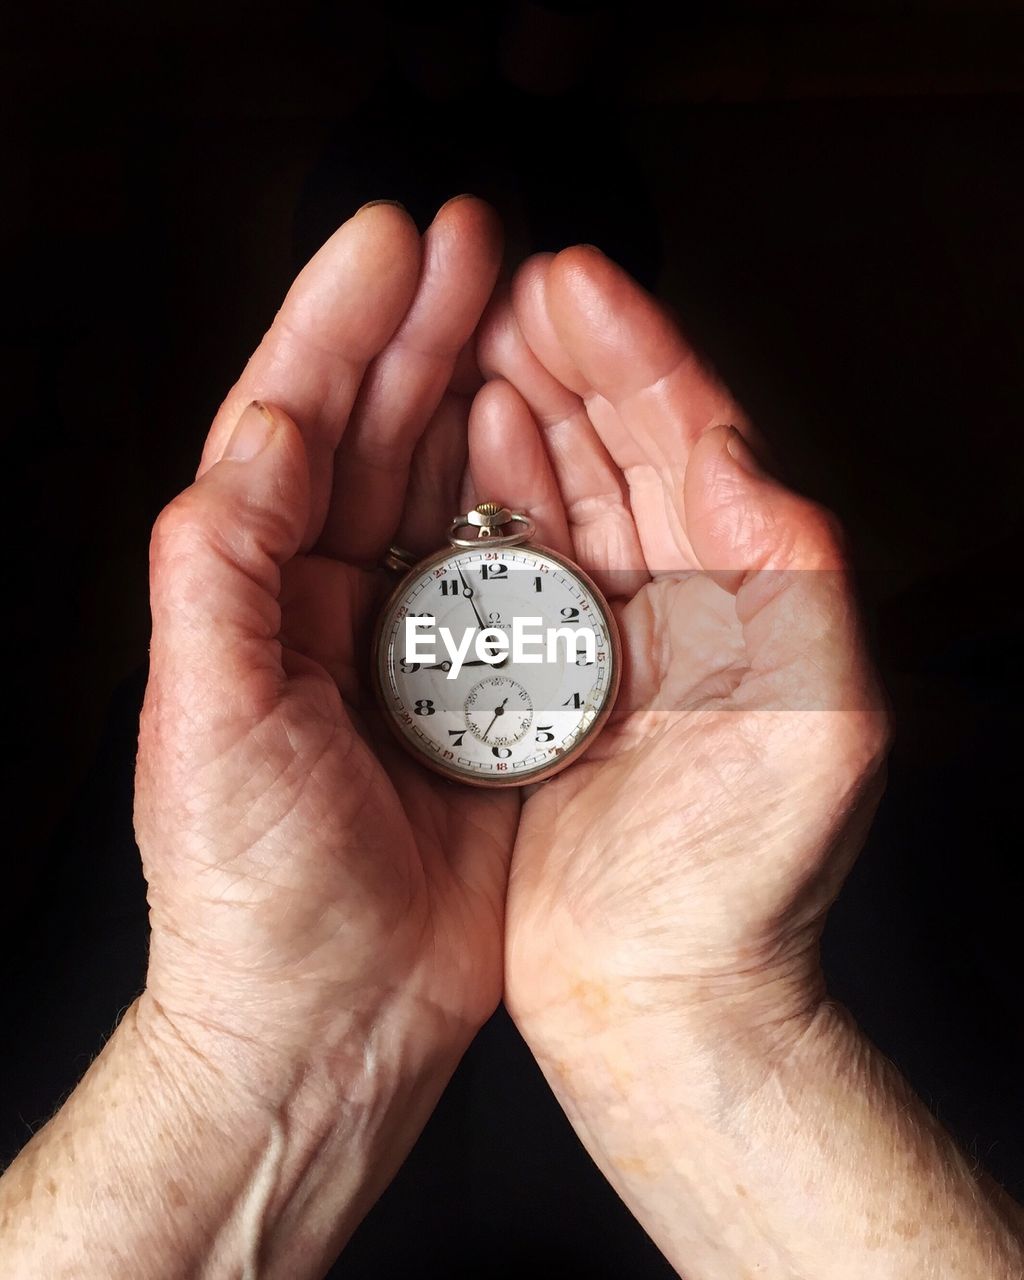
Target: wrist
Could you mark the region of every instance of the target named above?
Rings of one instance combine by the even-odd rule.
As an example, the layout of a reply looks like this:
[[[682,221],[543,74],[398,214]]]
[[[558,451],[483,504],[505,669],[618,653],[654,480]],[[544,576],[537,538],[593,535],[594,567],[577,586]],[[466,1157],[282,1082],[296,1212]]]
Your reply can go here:
[[[339,1015],[309,1031],[305,1044],[286,1048],[279,1039],[270,1049],[257,1039],[228,1035],[159,1006],[149,994],[139,1000],[132,1058],[144,1058],[148,1092],[153,1099],[173,1098],[175,1120],[186,1110],[194,1147],[187,1160],[189,1200],[203,1203],[220,1187],[233,1187],[233,1194],[215,1215],[219,1249],[229,1259],[259,1255],[261,1277],[321,1275],[392,1178],[436,1104],[465,1047],[454,1036],[426,1035],[421,1024],[412,1029],[404,1005]],[[224,1152],[219,1171],[205,1152]]]
[[[166,1083],[176,1081],[192,1105],[204,1113],[212,1103],[222,1109],[226,1100],[239,1117],[284,1111],[304,1116],[314,1127],[322,1116],[336,1122],[340,1106],[367,1116],[387,1112],[426,1078],[450,1074],[472,1036],[471,1028],[449,1026],[441,1016],[410,1009],[403,999],[362,1005],[339,996],[339,1008],[277,1023],[275,1031],[266,1012],[235,1019],[230,1026],[198,1014],[185,1003],[165,1003],[149,987],[134,1005],[134,1022],[129,1030],[127,1017],[119,1032],[131,1037],[133,1056],[147,1059],[149,1072]],[[240,1029],[249,1020],[250,1030]]]
[[[175,1022],[148,994],[135,1003],[66,1104],[19,1156],[0,1184],[0,1219],[7,1222],[5,1259],[25,1278],[71,1274],[140,1280],[244,1274],[296,1278],[322,1274],[405,1157],[446,1082],[454,1061],[446,1054],[421,1054],[400,1045],[387,1053],[387,1025],[366,1043],[335,1043],[331,1068],[325,1071],[311,1055],[283,1059]]]
[[[712,1044],[704,1020],[633,1019],[582,1042],[562,1042],[559,1057],[548,1040],[540,1062],[573,1125],[594,1159],[677,1270],[718,1280],[755,1270],[770,1280],[828,1275],[840,1280],[876,1276],[1018,1277],[1023,1261],[1017,1217],[962,1156],[882,1055],[877,1053],[842,1008],[824,1000],[802,1024],[789,1023],[787,1033],[747,1025]]]
[[[797,1045],[813,1036],[829,1008],[814,939],[728,965],[687,966],[689,972],[653,974],[650,949],[634,964],[609,963],[609,953],[587,948],[585,956],[564,945],[557,958],[547,956],[542,973],[523,964],[510,964],[506,1001],[521,1033],[546,1072],[569,1074],[575,1087],[631,1090],[664,1071],[670,1072],[673,1092],[702,1092],[710,1081],[730,1077],[733,1094],[755,1086]]]

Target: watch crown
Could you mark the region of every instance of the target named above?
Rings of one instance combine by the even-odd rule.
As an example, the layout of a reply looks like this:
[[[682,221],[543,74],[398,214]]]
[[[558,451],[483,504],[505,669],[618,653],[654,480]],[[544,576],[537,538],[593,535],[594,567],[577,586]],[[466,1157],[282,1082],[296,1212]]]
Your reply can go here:
[[[485,538],[493,536],[512,519],[512,512],[506,507],[499,503],[488,501],[477,505],[466,517],[468,523],[478,528],[480,538]]]
[[[467,512],[454,518],[449,528],[449,539],[452,545],[461,548],[474,548],[487,539],[493,545],[509,546],[528,541],[534,534],[534,524],[525,514],[514,512],[502,504],[494,501],[486,501],[478,504]],[[475,537],[463,538],[459,532],[465,527],[475,529]]]

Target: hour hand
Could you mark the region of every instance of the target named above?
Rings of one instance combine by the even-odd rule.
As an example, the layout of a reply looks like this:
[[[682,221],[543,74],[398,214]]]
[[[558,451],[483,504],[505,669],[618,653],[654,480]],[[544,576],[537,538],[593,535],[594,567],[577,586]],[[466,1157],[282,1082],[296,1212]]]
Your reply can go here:
[[[499,661],[493,663],[483,659],[464,660],[461,664],[463,668],[470,667],[490,666],[500,668],[507,664],[509,656],[506,652]],[[433,664],[406,664],[415,666],[422,670],[441,670],[446,672],[451,669],[452,663],[449,659]]]
[[[451,667],[453,663],[449,660],[443,660],[442,662],[426,666],[422,669],[429,670],[442,670],[447,672]],[[501,664],[492,664],[482,659],[474,659],[462,661],[462,667],[474,667],[496,665]]]

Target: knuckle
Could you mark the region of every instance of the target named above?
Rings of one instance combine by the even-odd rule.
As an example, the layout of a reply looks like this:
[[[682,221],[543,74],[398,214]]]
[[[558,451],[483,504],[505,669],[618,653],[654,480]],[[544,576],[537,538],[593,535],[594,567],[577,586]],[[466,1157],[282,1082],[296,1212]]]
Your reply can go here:
[[[206,540],[205,520],[200,503],[196,500],[193,489],[188,489],[176,497],[162,509],[154,523],[151,538],[151,560],[158,567],[175,558],[184,550]]]
[[[887,701],[880,698],[879,703],[866,714],[863,741],[867,763],[875,768],[880,767],[886,759],[892,747],[894,728],[891,710]]]
[[[221,504],[213,511],[207,497],[193,486],[174,498],[158,515],[153,527],[150,546],[150,561],[154,576],[159,577],[189,562],[214,557],[250,577],[261,581],[273,579],[275,562],[280,558],[274,550],[292,543],[293,533],[289,517],[273,508],[257,505]]]
[[[811,530],[814,543],[820,548],[823,559],[826,563],[839,567],[846,564],[848,560],[849,542],[845,527],[836,513],[826,506],[817,502],[808,500],[806,504],[806,514],[807,528]]]
[[[870,705],[866,707],[827,713],[821,726],[821,732],[815,736],[819,759],[833,777],[844,786],[852,786],[878,773],[885,761],[891,740],[888,714],[882,706]]]

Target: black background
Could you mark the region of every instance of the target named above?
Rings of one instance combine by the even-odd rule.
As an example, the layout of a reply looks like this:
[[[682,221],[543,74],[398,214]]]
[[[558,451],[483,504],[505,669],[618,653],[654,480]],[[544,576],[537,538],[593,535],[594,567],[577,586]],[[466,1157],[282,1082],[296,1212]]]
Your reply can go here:
[[[303,260],[367,198],[400,198],[424,226],[439,203],[464,189],[491,198],[507,219],[510,264],[531,250],[594,241],[666,298],[760,423],[788,480],[837,509],[850,531],[898,730],[888,793],[864,855],[830,920],[825,949],[831,985],[978,1162],[1024,1196],[1024,963],[1020,946],[1020,616],[1017,562],[1022,462],[1022,13],[1015,4],[718,4],[713,7],[585,4],[403,5],[160,3],[38,8],[10,16],[3,42],[3,478],[9,608],[7,854],[0,897],[3,960],[0,1158],[9,1159],[72,1086],[144,980],[146,902],[131,835],[131,768],[148,633],[145,568],[148,528],[160,506],[188,482],[209,420]],[[473,1047],[415,1152],[336,1268],[341,1276],[666,1275],[670,1273],[590,1165],[502,1013]]]

